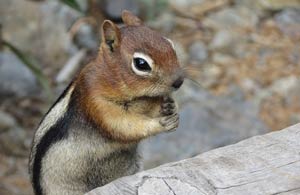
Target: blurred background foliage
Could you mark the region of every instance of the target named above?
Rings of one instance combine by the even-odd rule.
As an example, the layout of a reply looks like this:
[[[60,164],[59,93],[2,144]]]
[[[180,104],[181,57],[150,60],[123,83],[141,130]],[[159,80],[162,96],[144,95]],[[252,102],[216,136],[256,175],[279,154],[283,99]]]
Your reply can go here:
[[[251,136],[277,130],[296,123],[300,120],[300,0],[295,0],[0,0],[0,24],[1,28],[0,39],[0,194],[32,194],[27,173],[27,164],[30,145],[34,131],[42,117],[54,100],[62,91],[80,69],[97,54],[99,43],[99,28],[104,19],[109,19],[121,25],[120,11],[127,8],[144,20],[145,24],[158,31],[163,35],[173,40],[181,65],[188,70],[190,78],[200,84],[200,87],[187,79],[182,87],[175,95],[180,105],[180,126],[177,131],[157,136],[143,142],[145,168],[149,168],[168,162],[191,157],[211,149],[231,144]]]

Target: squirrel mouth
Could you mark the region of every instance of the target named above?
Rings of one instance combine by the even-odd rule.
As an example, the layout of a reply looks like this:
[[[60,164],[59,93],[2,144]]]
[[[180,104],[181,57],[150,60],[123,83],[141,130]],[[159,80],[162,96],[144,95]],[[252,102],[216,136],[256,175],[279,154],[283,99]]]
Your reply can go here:
[[[136,101],[141,100],[148,100],[146,99],[150,100],[157,99],[161,99],[165,96],[157,95],[159,96],[141,96],[136,98],[135,97],[133,101],[138,100]]]

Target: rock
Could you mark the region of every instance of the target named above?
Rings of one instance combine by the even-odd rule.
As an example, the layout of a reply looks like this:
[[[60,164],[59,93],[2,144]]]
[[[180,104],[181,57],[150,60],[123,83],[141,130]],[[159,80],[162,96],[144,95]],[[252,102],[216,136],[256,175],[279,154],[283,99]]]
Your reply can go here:
[[[290,120],[290,124],[297,124],[300,120],[300,114],[298,113],[293,113],[295,114],[291,115]]]
[[[15,126],[16,125],[16,121],[15,120],[12,116],[7,113],[0,111],[0,133],[1,133]]]
[[[286,93],[283,95],[286,95],[285,100],[285,106],[287,105],[288,109],[291,110],[289,118],[289,123],[290,125],[299,123],[300,121],[300,81],[299,77],[295,83],[294,84],[293,78],[286,78],[289,79],[289,84],[287,88]]]
[[[167,10],[166,10],[157,17],[157,19],[153,20],[151,20],[148,22],[149,26],[155,29],[160,29],[158,30],[164,33],[164,34],[168,34],[172,32],[173,31],[175,26],[176,26],[176,22],[175,19],[174,14]]]
[[[212,50],[213,55],[217,52],[233,57],[237,57],[240,58],[245,56],[247,52],[247,50],[245,47],[248,37],[244,35],[246,34],[239,33],[235,31],[222,29],[222,30],[217,31],[214,36],[209,45],[209,49]],[[227,58],[228,59],[231,57]]]
[[[148,195],[153,194],[158,195],[162,194],[171,195],[204,195],[242,195],[288,194],[295,195],[300,193],[300,184],[299,180],[300,170],[300,157],[299,153],[300,147],[299,141],[300,137],[300,124],[278,131],[261,136],[257,136],[240,142],[236,144],[213,150],[199,155],[193,158],[187,159],[177,162],[166,164],[156,168],[118,179],[104,186],[94,189],[85,195]],[[189,142],[190,145],[195,142]]]
[[[242,88],[246,91],[251,94],[255,94],[259,93],[259,92],[261,89],[258,83],[252,79],[248,78],[243,78],[245,79],[241,80],[240,84]]]
[[[93,30],[92,26],[88,24],[82,24],[77,32],[75,37],[75,41],[76,45],[80,48],[86,48],[93,51],[97,51],[97,50],[99,46],[99,37],[97,37],[95,36],[99,34],[97,32],[96,34]]]
[[[290,52],[288,58],[289,56],[289,59],[290,63],[294,64],[298,64],[296,63],[300,62],[300,45],[298,45],[292,50],[294,51]]]
[[[88,7],[90,2],[88,1],[76,1],[78,4],[81,10],[86,13],[88,11]]]
[[[28,158],[16,158],[11,156],[7,156],[0,153],[0,194],[3,195],[22,195],[27,194],[25,195],[33,194],[32,188],[28,177],[28,168],[27,170],[28,162]]]
[[[212,61],[217,64],[227,65],[233,62],[234,59],[229,55],[223,54],[224,53],[214,52],[212,56]]]
[[[26,147],[25,142],[26,138],[27,138],[25,130],[18,127],[14,127],[1,134],[0,139],[0,153],[3,153],[10,156],[17,156],[26,157],[30,154],[28,154],[28,149],[30,149]]]
[[[261,0],[251,0],[253,1],[245,0],[233,0],[234,5],[245,7],[250,8],[252,10],[262,9],[261,8],[261,6],[259,2]]]
[[[206,1],[204,0],[187,0],[189,1],[185,0],[169,0],[169,3],[179,8],[184,8],[182,9],[190,7],[196,4],[198,5],[203,3]]]
[[[188,87],[186,82],[180,94],[185,94],[185,97],[180,98],[180,102],[185,102],[180,112],[180,124],[178,129],[174,132],[167,133],[158,135],[145,141],[143,146],[144,150],[143,157],[144,155],[145,168],[155,167],[163,163],[179,160],[192,157],[200,153],[219,147],[234,143],[246,138],[249,137],[267,132],[267,129],[265,125],[258,117],[258,107],[250,102],[246,101],[239,94],[235,92],[238,97],[233,97],[232,95],[225,97],[216,97],[203,90],[196,91]]]
[[[203,20],[203,25],[212,28],[216,30],[224,29],[231,30],[235,28],[241,27],[242,28],[253,28],[258,22],[258,15],[252,10],[246,7],[242,6],[237,6],[235,7],[225,8],[221,10],[211,14]]]
[[[203,62],[207,59],[208,55],[207,48],[206,50],[206,45],[201,41],[197,41],[193,43],[192,44],[189,48],[189,52],[190,60],[191,60],[193,64],[198,64]]]
[[[276,13],[275,19],[276,23],[281,31],[287,36],[295,39],[299,39],[300,37],[300,9],[286,9],[281,12],[277,14]]]
[[[231,31],[225,30],[219,30],[215,35],[210,45],[210,48],[213,49],[221,49],[228,48],[228,47],[232,48],[232,45],[234,41],[235,37]]]
[[[55,79],[56,82],[58,83],[71,82],[69,81],[73,79],[71,79],[74,75],[76,71],[78,71],[80,64],[85,56],[86,56],[86,49],[81,49],[81,50],[77,52],[74,56],[71,57],[59,72]]]
[[[201,73],[198,79],[198,80],[202,87],[207,88],[205,89],[212,87],[212,86],[217,84],[222,73],[222,69],[218,66],[214,64],[208,64],[201,69]]]
[[[299,85],[300,81],[296,76],[292,75],[288,77],[284,77],[277,80],[271,85],[269,90],[276,93],[281,94],[287,97],[291,92],[291,90],[297,90]]]
[[[300,1],[298,0],[266,0],[256,0],[262,8],[272,10],[278,10],[286,8],[300,8]]]
[[[119,21],[121,20],[121,14],[124,9],[128,10],[135,14],[135,15],[139,15],[140,9],[138,2],[139,1],[133,0],[121,0],[123,1],[117,0],[105,0],[104,4],[105,6],[104,10],[105,10],[106,15],[110,18],[114,20]]]
[[[233,37],[231,32],[226,30],[220,30],[222,31],[218,31],[215,35],[210,45],[210,48],[215,49],[222,48],[226,47],[231,46],[231,45],[233,41],[234,37]]]
[[[3,27],[2,31],[4,39],[15,45],[18,48],[38,61],[42,65],[49,67],[57,67],[67,59],[69,54],[69,49],[72,45],[68,31],[72,23],[79,17],[79,13],[67,6],[63,6],[58,0],[49,1],[45,1],[38,3],[30,1],[8,0],[2,0],[0,3],[0,11],[1,23]],[[12,18],[11,13],[15,13]]]
[[[4,53],[0,53],[0,62],[1,60],[0,69],[0,96],[6,96],[13,95],[18,97],[31,96],[35,94],[37,94],[39,88],[34,74],[13,54],[8,52],[2,52]]]
[[[300,79],[294,75],[290,75],[276,80],[267,88],[262,89],[256,93],[256,97],[260,105],[260,118],[273,130],[277,130],[288,125],[292,125],[298,123],[300,118]]]

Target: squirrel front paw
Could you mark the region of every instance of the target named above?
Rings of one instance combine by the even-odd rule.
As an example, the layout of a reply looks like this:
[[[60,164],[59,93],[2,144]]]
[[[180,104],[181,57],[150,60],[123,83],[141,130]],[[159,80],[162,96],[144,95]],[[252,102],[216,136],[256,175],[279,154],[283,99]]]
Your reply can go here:
[[[167,131],[175,130],[178,126],[179,124],[179,117],[178,113],[173,114],[168,116],[162,117],[161,118],[159,122],[162,127],[163,125],[164,130]]]
[[[179,124],[179,116],[177,112],[177,107],[174,100],[170,97],[164,97],[163,102],[161,105],[161,109],[160,112],[162,116],[159,122],[164,128],[167,131],[173,130],[177,128]]]
[[[163,101],[161,105],[160,114],[163,116],[167,116],[172,115],[176,113],[177,113],[177,108],[174,100],[170,97],[164,97]]]

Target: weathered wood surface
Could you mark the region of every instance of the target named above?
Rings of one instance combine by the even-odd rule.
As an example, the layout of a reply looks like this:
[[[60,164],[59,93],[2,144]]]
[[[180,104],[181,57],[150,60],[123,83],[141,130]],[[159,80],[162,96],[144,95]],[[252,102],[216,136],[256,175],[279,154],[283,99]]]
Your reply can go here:
[[[277,194],[292,195],[300,194],[300,124],[278,131],[261,136],[257,136],[240,142],[236,144],[213,150],[190,159],[164,165],[151,170],[144,171],[132,176],[121,178],[113,182],[89,192],[88,195],[173,195],[212,195],[216,194],[221,195],[273,195]]]

